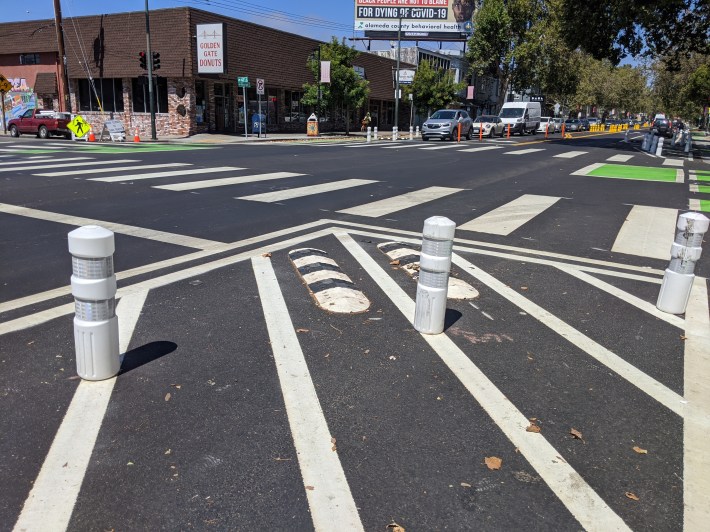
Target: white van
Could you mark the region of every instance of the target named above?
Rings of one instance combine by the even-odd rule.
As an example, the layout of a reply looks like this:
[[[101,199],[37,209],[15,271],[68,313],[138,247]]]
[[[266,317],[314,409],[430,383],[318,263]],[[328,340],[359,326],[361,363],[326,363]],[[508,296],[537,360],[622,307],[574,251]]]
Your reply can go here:
[[[511,133],[515,134],[536,133],[540,123],[541,111],[541,107],[540,102],[505,102],[502,107],[499,116],[504,124],[506,132],[509,124]]]

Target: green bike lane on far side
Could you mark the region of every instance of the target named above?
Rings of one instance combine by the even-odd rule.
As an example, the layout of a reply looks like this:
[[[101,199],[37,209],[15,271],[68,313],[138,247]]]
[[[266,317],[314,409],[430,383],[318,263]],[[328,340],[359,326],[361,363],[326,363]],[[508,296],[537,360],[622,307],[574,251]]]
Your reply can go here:
[[[691,170],[689,175],[691,183],[690,186],[690,192],[696,197],[690,198],[690,208],[697,211],[710,213],[710,171],[702,170]]]

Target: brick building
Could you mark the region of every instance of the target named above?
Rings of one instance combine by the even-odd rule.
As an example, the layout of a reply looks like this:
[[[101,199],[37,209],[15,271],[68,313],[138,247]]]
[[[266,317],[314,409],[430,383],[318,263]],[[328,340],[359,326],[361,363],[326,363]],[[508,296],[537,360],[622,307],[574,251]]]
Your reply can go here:
[[[246,95],[248,117],[257,111],[256,78],[265,79],[265,94],[262,98],[262,113],[267,115],[267,131],[305,131],[305,122],[312,110],[301,103],[304,83],[315,81],[307,66],[307,59],[323,43],[302,36],[188,7],[154,10],[150,12],[151,50],[160,53],[160,69],[156,71],[156,127],[158,135],[188,135],[208,132],[239,133],[244,131],[243,92],[237,88],[237,77],[247,76],[252,84]],[[112,113],[131,133],[137,129],[143,137],[150,132],[149,100],[145,72],[139,65],[139,53],[146,50],[145,12],[129,12],[64,19],[64,36],[72,113],[79,113],[97,130]],[[6,96],[6,116],[28,107],[59,109],[59,92],[62,80],[54,20],[40,20],[0,24],[0,73],[10,80],[15,89]],[[355,60],[356,69],[370,82],[370,97],[364,109],[351,111],[351,125],[356,124],[368,109],[375,125],[390,130],[394,119],[393,60],[362,52]],[[197,25],[223,24],[224,73],[198,73]],[[340,109],[329,109],[321,130],[344,129],[344,112]]]

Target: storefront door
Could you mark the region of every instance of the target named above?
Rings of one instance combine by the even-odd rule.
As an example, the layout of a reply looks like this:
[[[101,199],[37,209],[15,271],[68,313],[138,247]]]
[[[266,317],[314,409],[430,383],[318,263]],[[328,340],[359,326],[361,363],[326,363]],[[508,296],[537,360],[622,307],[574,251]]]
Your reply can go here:
[[[226,132],[233,128],[231,121],[232,111],[231,84],[227,83],[215,83],[214,87],[215,103],[215,115],[216,131],[221,132]]]

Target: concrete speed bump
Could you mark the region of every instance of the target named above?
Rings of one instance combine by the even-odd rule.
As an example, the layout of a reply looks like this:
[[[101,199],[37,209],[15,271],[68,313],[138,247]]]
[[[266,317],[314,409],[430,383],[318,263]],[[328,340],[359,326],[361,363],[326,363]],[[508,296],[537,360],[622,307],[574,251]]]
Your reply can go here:
[[[370,301],[361,291],[357,289],[351,279],[343,272],[335,261],[327,256],[326,251],[310,248],[302,248],[289,251],[289,258],[301,277],[313,298],[321,309],[335,313],[361,313],[367,311],[370,305]]]
[[[415,281],[418,279],[420,250],[418,247],[410,244],[398,242],[386,242],[378,245],[378,249],[384,253],[391,261],[391,265],[398,266],[402,269]],[[474,287],[462,280],[449,275],[448,284],[448,299],[457,300],[464,300],[479,298],[479,293]]]

